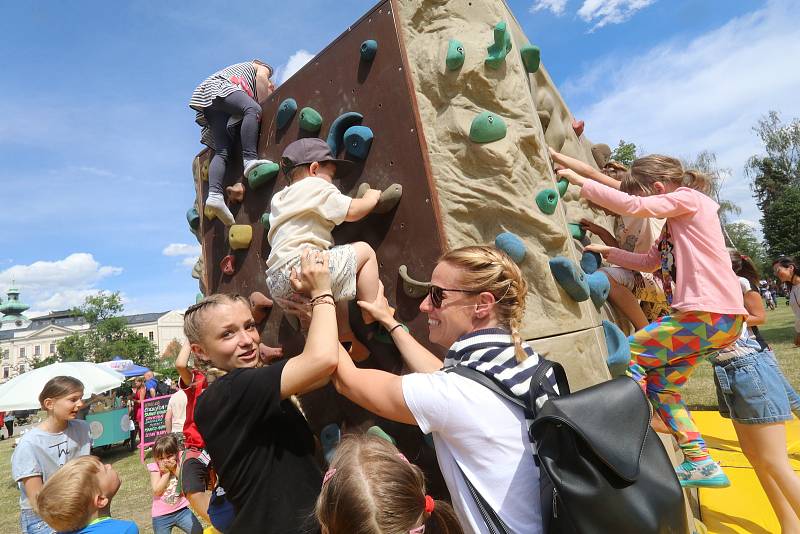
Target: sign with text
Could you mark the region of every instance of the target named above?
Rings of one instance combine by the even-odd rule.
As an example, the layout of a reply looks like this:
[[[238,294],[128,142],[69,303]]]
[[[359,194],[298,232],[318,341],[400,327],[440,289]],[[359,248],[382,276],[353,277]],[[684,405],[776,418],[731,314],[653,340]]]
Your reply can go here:
[[[141,417],[139,422],[140,432],[140,445],[139,443],[141,461],[144,461],[144,449],[154,443],[157,437],[167,433],[165,422],[165,417],[167,410],[170,395],[166,395],[145,399],[142,403]]]

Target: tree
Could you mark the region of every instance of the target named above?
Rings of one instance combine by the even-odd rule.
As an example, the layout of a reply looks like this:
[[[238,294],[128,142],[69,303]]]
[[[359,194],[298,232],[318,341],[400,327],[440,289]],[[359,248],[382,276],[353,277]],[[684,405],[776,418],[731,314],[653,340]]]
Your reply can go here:
[[[611,159],[620,163],[629,168],[637,156],[637,146],[633,143],[627,143],[623,140],[619,140],[619,144],[612,152]]]
[[[780,256],[800,257],[800,234],[798,230],[798,222],[800,218],[800,187],[786,187],[780,196],[773,200],[763,211],[762,225],[768,253],[771,259],[775,259]]]
[[[744,255],[748,256],[754,264],[760,274],[763,270],[767,259],[764,245],[757,237],[754,230],[751,225],[743,222],[729,223],[725,227],[726,236],[730,239],[730,245]]]
[[[162,359],[173,361],[176,359],[180,352],[181,348],[181,344],[178,340],[173,338],[167,345],[164,350],[162,354]]]
[[[769,160],[772,171],[779,176],[789,177],[791,186],[800,186],[800,119],[795,118],[785,125],[776,111],[770,111],[766,116],[759,120],[757,125],[753,129],[759,136],[764,144],[767,155],[765,159]],[[761,170],[757,163],[760,158],[753,156],[748,164],[748,168],[752,167],[750,163],[756,161],[756,172]]]

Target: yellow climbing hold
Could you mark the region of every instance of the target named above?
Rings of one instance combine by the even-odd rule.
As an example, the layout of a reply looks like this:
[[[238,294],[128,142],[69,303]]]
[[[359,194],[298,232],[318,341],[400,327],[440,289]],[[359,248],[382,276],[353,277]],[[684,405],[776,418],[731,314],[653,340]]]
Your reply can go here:
[[[231,248],[235,250],[246,249],[249,247],[252,240],[253,231],[251,225],[237,225],[235,224],[230,226],[229,233],[229,241]]]
[[[214,220],[216,217],[215,211],[208,206],[205,206],[203,212],[206,218],[210,220]]]

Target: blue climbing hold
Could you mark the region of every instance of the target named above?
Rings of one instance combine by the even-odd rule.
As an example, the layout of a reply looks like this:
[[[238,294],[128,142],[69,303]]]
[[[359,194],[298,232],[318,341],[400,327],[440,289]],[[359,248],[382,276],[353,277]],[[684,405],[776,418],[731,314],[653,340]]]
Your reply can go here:
[[[510,232],[503,232],[498,235],[495,240],[495,246],[506,253],[515,263],[520,264],[524,259],[526,255],[526,249],[525,245],[519,236]]]
[[[281,102],[278,108],[276,119],[276,125],[278,129],[284,128],[289,122],[297,111],[298,107],[297,102],[292,98],[287,98]]]
[[[584,274],[576,264],[571,260],[562,256],[558,256],[549,260],[549,266],[554,277],[559,284],[573,300],[580,302],[589,299],[590,295],[588,282]]]
[[[580,224],[576,223],[568,223],[568,228],[572,237],[579,241],[583,240],[585,236],[585,230]]]
[[[327,425],[321,430],[320,437],[324,457],[327,463],[329,464],[341,439],[341,431],[338,425],[332,423]]]
[[[371,39],[365,41],[361,44],[360,51],[361,59],[364,61],[372,61],[376,54],[378,49],[378,45],[377,41]]]
[[[345,131],[349,128],[355,125],[360,124],[363,119],[363,115],[356,112],[346,112],[335,119],[331,125],[329,131],[326,141],[330,148],[333,155],[337,156],[340,150],[342,144]]]
[[[200,217],[198,212],[196,208],[192,208],[187,211],[186,216],[187,221],[189,224],[191,229],[194,231],[198,230],[200,225]]]
[[[599,253],[588,251],[584,251],[581,258],[580,265],[583,271],[588,274],[591,274],[598,270],[601,264],[601,256]]]
[[[348,153],[359,159],[366,159],[370,149],[373,139],[373,132],[369,127],[359,125],[352,126],[345,131],[343,138],[345,148]]]
[[[590,297],[596,308],[600,309],[607,299],[610,289],[610,283],[608,277],[602,272],[594,272],[586,277],[587,281],[589,285]]]
[[[612,377],[624,376],[630,364],[631,356],[629,340],[619,328],[619,327],[607,320],[603,320],[602,323],[607,349],[607,365]]]

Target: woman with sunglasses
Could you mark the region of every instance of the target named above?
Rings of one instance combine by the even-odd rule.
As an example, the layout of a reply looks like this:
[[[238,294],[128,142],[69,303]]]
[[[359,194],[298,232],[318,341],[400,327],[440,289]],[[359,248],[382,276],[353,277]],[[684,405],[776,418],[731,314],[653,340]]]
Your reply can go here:
[[[334,381],[338,391],[354,402],[384,418],[408,424],[418,425],[424,433],[432,433],[439,465],[451,495],[454,507],[466,533],[489,532],[467,483],[466,478],[507,526],[509,532],[532,534],[542,532],[537,468],[530,453],[526,420],[522,410],[478,383],[454,373],[442,372],[444,366],[464,365],[480,371],[501,384],[513,394],[523,397],[528,393],[530,379],[541,359],[521,338],[520,331],[528,286],[517,265],[504,253],[494,247],[473,246],[453,250],[442,257],[433,271],[429,292],[419,309],[428,316],[430,342],[449,348],[444,362],[416,341],[394,317],[382,290],[375,302],[359,304],[389,331],[411,373],[402,377],[378,370],[357,368],[342,348],[339,353],[339,362]],[[556,395],[555,380],[549,375],[551,393]]]
[[[272,162],[258,158],[257,149],[261,112],[261,106],[276,88],[272,82],[273,68],[258,59],[247,62],[234,64],[218,71],[207,78],[196,87],[191,96],[189,107],[196,111],[196,123],[202,127],[201,142],[214,151],[208,170],[209,192],[205,205],[211,209],[224,224],[231,225],[235,223],[233,216],[225,203],[223,181],[233,142],[229,127],[241,124],[240,133],[244,171],[245,176],[259,165]]]

